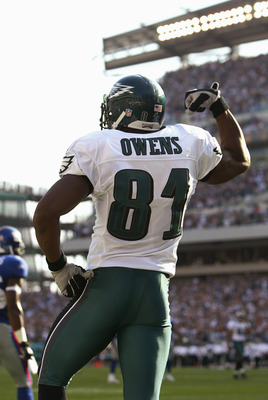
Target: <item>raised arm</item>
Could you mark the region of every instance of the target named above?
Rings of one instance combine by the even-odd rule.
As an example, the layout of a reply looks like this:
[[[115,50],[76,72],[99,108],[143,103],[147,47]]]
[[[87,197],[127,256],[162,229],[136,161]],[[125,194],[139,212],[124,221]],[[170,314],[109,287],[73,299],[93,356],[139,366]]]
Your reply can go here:
[[[231,110],[226,110],[216,118],[217,125],[220,138],[220,143],[223,155],[222,159],[216,167],[206,183],[211,184],[217,184],[226,182],[243,173],[250,167],[250,154],[245,141],[244,135],[240,126],[230,111]]]
[[[250,154],[246,144],[243,132],[238,122],[229,109],[229,107],[222,96],[220,95],[219,84],[215,82],[209,89],[196,89],[186,92],[185,101],[186,112],[190,114],[196,112],[201,112],[208,108],[212,113],[216,121],[220,139],[221,148],[223,155],[221,160],[205,182],[209,184],[218,184],[226,182],[243,173],[250,167]]]

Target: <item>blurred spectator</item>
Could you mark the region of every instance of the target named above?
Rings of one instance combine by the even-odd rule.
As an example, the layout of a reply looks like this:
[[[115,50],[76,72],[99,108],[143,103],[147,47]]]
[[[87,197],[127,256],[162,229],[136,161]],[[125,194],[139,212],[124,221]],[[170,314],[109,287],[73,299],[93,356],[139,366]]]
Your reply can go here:
[[[231,108],[235,114],[240,114],[268,109],[268,87],[267,74],[268,54],[250,58],[240,57],[234,61],[229,59],[224,62],[217,61],[195,66],[191,66],[167,73],[162,78],[160,83],[164,90],[168,99],[167,104],[167,112],[169,117],[174,120],[180,119],[184,113],[184,99],[185,91],[192,88],[199,87],[208,87],[215,81],[219,81],[221,92],[230,94],[230,104]],[[205,113],[201,113],[195,117],[201,119],[206,119]],[[249,85],[248,82],[254,82],[254,85]]]
[[[236,311],[242,308],[246,310],[248,319],[251,325],[251,331],[249,339],[253,341],[258,340],[262,342],[268,342],[268,321],[267,317],[268,297],[268,274],[247,274],[232,275],[228,276],[212,276],[196,278],[180,278],[171,280],[170,299],[171,313],[174,323],[177,335],[176,342],[181,344],[186,338],[188,343],[198,345],[206,343],[219,343],[226,340],[226,323]]]

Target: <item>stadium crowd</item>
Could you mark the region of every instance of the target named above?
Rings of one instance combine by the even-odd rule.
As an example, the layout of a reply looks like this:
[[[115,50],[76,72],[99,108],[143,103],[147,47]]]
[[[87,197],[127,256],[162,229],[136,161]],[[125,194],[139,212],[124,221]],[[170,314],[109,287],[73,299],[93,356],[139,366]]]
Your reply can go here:
[[[196,228],[206,228],[227,226],[256,224],[268,222],[268,167],[259,165],[253,165],[246,173],[222,185],[211,185],[208,191],[208,186],[204,183],[199,183],[195,193],[190,202],[187,216],[184,225],[185,229]]]
[[[251,332],[248,338],[245,354],[248,360],[257,368],[262,363],[267,366],[268,356],[268,321],[267,317],[268,297],[268,275],[244,274],[226,276],[212,276],[196,278],[175,279],[171,285],[170,292],[170,303],[174,329],[176,336],[176,353],[180,360],[181,364],[200,365],[212,364],[223,365],[227,359],[228,349],[226,341],[227,332],[226,327],[228,320],[235,317],[235,312],[243,308],[246,312],[246,317],[251,326]]]
[[[268,321],[267,317],[268,299],[268,274],[257,274],[233,275],[227,276],[212,276],[188,278],[176,278],[171,281],[170,294],[170,298],[171,314],[173,319],[178,342],[183,343],[183,339],[187,339],[191,344],[214,343],[220,342],[226,339],[226,324],[229,318],[234,317],[236,311],[242,309],[246,310],[247,318],[252,326],[251,339],[268,342]]]
[[[166,73],[161,80],[160,83],[164,90],[167,98],[167,116],[178,121],[184,116],[184,100],[185,88],[190,89],[197,87],[207,87],[215,81],[219,82],[222,95],[226,97],[233,113],[237,115],[267,109],[268,99],[268,87],[267,74],[268,54],[250,58],[240,57],[234,60],[229,59],[223,62],[218,61],[211,62],[196,66],[194,65],[174,71]],[[201,113],[192,118],[207,119],[207,113]]]

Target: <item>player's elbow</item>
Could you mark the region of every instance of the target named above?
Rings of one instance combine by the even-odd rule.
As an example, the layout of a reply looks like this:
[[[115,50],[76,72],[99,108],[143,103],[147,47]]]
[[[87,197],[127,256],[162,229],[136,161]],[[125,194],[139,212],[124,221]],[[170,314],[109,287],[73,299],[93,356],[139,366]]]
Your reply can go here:
[[[222,160],[214,170],[210,177],[205,183],[213,185],[225,183],[244,173],[249,169],[251,162],[250,163],[250,158],[245,158],[242,160],[238,161],[232,158],[228,157],[224,157]]]
[[[239,175],[245,172],[249,169],[251,164],[251,159],[249,154],[248,157],[247,157],[242,161],[237,163],[237,171],[238,171],[237,175]]]
[[[251,159],[250,154],[251,153],[247,152],[243,154],[238,156],[235,153],[235,156],[230,154],[226,157],[225,164],[226,169],[229,173],[230,174],[229,179],[232,179],[239,175],[243,174],[244,173],[249,169],[251,164]]]
[[[246,172],[249,168],[251,164],[250,159],[246,159],[248,160],[238,161],[240,162],[234,162],[232,167],[230,170],[230,175],[228,178],[228,180],[235,178],[235,177],[240,175]]]
[[[39,203],[36,208],[33,218],[33,225],[36,231],[45,231],[48,226],[52,225],[52,221],[54,221],[57,217],[53,211],[49,208],[41,207],[43,206]]]
[[[243,161],[243,165],[244,171],[243,172],[247,171],[250,167],[251,165],[251,159],[250,154],[244,162]]]

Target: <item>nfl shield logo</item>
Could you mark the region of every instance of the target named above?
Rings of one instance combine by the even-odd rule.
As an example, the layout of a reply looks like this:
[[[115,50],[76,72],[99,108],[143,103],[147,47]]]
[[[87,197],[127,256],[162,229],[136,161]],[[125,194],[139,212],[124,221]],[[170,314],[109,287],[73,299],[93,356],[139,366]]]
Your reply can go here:
[[[125,115],[128,117],[130,117],[132,114],[132,110],[130,109],[126,109],[125,111]]]

